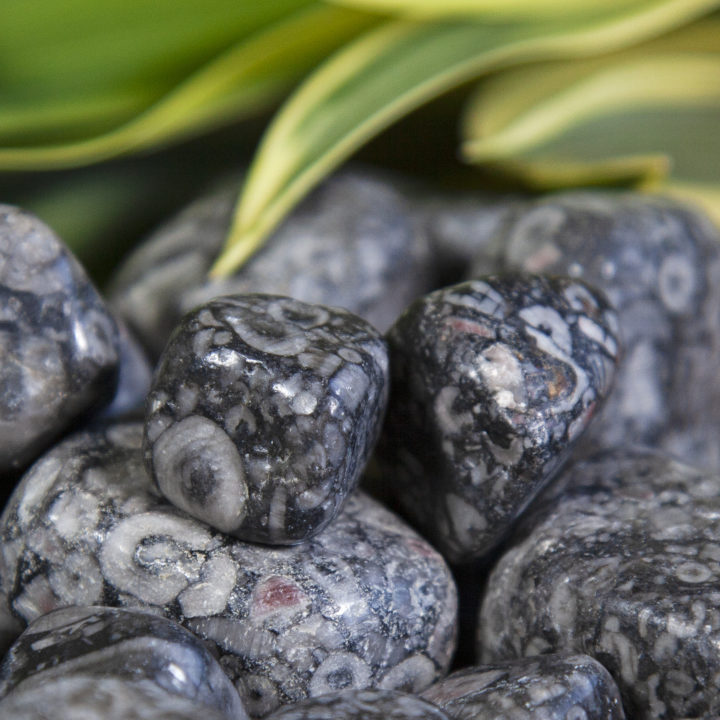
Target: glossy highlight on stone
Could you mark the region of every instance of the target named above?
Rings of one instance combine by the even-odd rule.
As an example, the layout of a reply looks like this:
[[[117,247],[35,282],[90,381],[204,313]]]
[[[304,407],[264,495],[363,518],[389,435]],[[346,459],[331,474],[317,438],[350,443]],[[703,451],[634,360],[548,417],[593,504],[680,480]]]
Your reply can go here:
[[[440,555],[398,518],[359,492],[349,498],[343,511],[327,529],[301,546],[278,548],[245,543],[214,531],[153,494],[141,453],[142,424],[118,424],[74,435],[43,456],[22,479],[0,521],[0,588],[4,602],[21,621],[28,622],[53,609],[79,603],[149,608],[177,621],[209,643],[237,688],[251,717],[261,717],[280,705],[336,690],[374,687],[420,691],[447,671],[455,644],[456,592],[452,576]]]
[[[80,265],[53,231],[35,217],[15,207],[0,204],[0,475],[24,468],[74,422],[107,404],[112,398],[117,384],[118,334],[116,323]]]
[[[711,717],[720,715],[720,697],[715,689],[720,671],[720,616],[717,609],[720,598],[720,475],[692,468],[656,451],[618,449],[570,467],[539,500],[516,543],[499,562],[490,576],[478,626],[478,641],[484,662],[554,651],[584,652],[598,659],[610,672],[620,687],[627,716],[641,720]]]
[[[484,556],[503,539],[508,529],[565,458],[610,387],[619,350],[615,315],[604,299],[582,283],[569,279],[512,274],[504,276],[492,276],[438,290],[412,304],[388,334],[392,374],[391,398],[380,447],[386,478],[396,484],[398,500],[405,510],[450,561],[463,562]]]
[[[248,720],[236,690],[206,646],[196,637],[172,621],[143,610],[111,608],[95,606],[64,608],[47,614],[34,621],[15,642],[0,666],[0,697],[37,692],[48,682],[66,680],[79,676],[83,678],[114,679],[144,686],[152,686],[172,697],[182,697],[192,701],[200,709],[216,712],[229,720]],[[56,707],[57,716],[65,717],[68,709]]]
[[[148,400],[145,440],[146,463],[163,495],[180,508],[220,530],[247,541],[280,544],[300,543],[318,533],[336,516],[349,494],[354,490],[380,430],[387,400],[388,362],[385,341],[370,324],[347,311],[299,302],[289,298],[257,294],[219,298],[187,315],[173,335],[159,363]]]

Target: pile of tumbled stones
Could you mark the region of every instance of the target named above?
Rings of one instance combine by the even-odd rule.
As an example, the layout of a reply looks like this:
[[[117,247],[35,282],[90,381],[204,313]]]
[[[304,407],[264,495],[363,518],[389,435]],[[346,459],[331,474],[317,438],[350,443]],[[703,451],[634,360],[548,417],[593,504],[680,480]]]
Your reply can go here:
[[[566,720],[708,718],[720,715],[720,236],[697,211],[657,197],[624,193],[573,192],[539,199],[439,196],[365,170],[350,170],[331,178],[309,198],[235,276],[218,282],[206,278],[228,228],[237,187],[230,183],[187,209],[136,249],[112,282],[106,304],[62,242],[39,220],[14,207],[0,205],[0,473],[8,500],[0,522],[0,633],[5,656],[0,667],[0,717],[186,720],[306,719]]]

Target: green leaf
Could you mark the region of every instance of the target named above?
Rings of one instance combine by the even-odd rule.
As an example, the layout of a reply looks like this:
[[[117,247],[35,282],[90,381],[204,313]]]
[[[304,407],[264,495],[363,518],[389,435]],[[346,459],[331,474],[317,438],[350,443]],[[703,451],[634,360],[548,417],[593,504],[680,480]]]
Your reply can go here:
[[[250,171],[224,251],[211,271],[215,277],[231,273],[259,247],[265,237],[309,190],[371,137],[419,106],[453,88],[490,71],[533,60],[588,56],[625,47],[682,25],[720,5],[719,0],[668,0],[644,3],[641,10],[630,12],[607,12],[602,20],[579,22],[562,18],[551,21],[490,23],[468,22],[421,23],[404,20],[392,21],[366,34],[333,56],[308,79],[285,104],[268,129]]]
[[[7,144],[5,115],[17,118],[14,131],[22,130],[23,119],[31,117],[39,140],[46,142],[58,141],[74,131],[76,122],[80,132],[105,131],[132,117],[158,99],[189,75],[241,39],[263,30],[291,13],[314,4],[311,0],[265,0],[258,2],[231,0],[208,0],[202,3],[190,0],[127,0],[3,0],[0,4],[0,133],[0,143]],[[96,104],[95,125],[86,117]],[[71,107],[78,105],[78,112],[73,115]],[[115,113],[107,113],[112,105]]]
[[[263,110],[275,102],[311,68],[338,46],[379,21],[376,17],[340,8],[305,2],[307,6],[271,23],[252,33],[171,89],[147,108],[139,109],[157,90],[145,74],[134,91],[123,94],[122,88],[104,88],[91,98],[58,101],[49,93],[21,111],[11,105],[0,108],[0,131],[12,132],[13,123],[34,120],[41,127],[40,111],[47,112],[53,123],[66,116],[70,124],[76,119],[85,134],[97,118],[113,119],[113,113],[124,110],[132,115],[125,123],[97,136],[49,145],[0,148],[0,170],[23,170],[57,168],[78,166],[165,143]],[[299,1],[280,3],[276,0],[269,5],[277,16],[280,9],[300,5]],[[88,65],[80,75],[92,74],[92,66]],[[102,64],[105,80],[112,76]],[[142,70],[149,72],[153,57]],[[255,8],[254,3],[234,3]],[[192,47],[192,40],[183,38]]]
[[[479,16],[495,21],[499,19],[509,19],[588,18],[592,16],[601,17],[612,11],[631,10],[648,6],[647,0],[582,0],[582,2],[570,3],[565,0],[329,0],[340,5],[366,10],[399,14],[414,18],[444,18],[456,16]]]
[[[654,189],[664,187],[666,177],[672,172],[670,184],[689,197],[695,188],[705,206],[720,188],[720,61],[720,21],[709,19],[664,39],[601,59],[565,64],[551,63],[505,72],[483,84],[468,108],[464,124],[466,141],[463,146],[464,157],[474,163],[487,164],[539,190],[611,183],[632,183]]]

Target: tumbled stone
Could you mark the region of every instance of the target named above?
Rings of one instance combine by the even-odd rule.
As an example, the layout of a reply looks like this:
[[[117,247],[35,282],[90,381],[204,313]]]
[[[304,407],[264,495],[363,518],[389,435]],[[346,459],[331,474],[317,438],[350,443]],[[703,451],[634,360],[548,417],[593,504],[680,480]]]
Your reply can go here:
[[[26,693],[51,681],[77,676],[116,679],[145,685],[153,684],[171,696],[181,696],[193,701],[200,707],[218,712],[229,720],[248,720],[236,689],[205,645],[195,636],[174,622],[144,610],[86,606],[59,609],[35,620],[15,642],[0,666],[0,698],[12,693]]]
[[[118,342],[116,324],[82,268],[59,238],[37,218],[14,207],[0,204],[0,475],[25,466],[73,422],[110,401],[117,382]]]
[[[333,692],[279,709],[266,720],[451,720],[441,709],[418,697],[401,691],[367,690]]]
[[[486,555],[503,537],[518,516],[561,463],[610,387],[618,351],[615,315],[604,300],[580,282],[565,278],[550,279],[524,275],[491,276],[437,291],[412,304],[388,334],[391,355],[392,393],[381,445],[381,457],[396,486],[400,504],[443,553],[454,562],[463,562]]]
[[[130,424],[77,434],[54,448],[32,467],[16,490],[0,522],[0,591],[17,618],[27,623],[50,610],[73,604],[103,604],[153,608],[206,640],[216,649],[221,665],[235,683],[251,717],[262,716],[279,705],[335,690],[370,687],[419,691],[446,672],[454,646],[457,594],[449,571],[440,555],[390,512],[360,493],[350,497],[343,511],[326,530],[301,546],[279,548],[244,543],[215,531],[153,495],[141,452],[142,425]]]
[[[534,718],[546,720],[624,720],[625,716],[616,684],[606,669],[597,661],[586,655],[550,654],[536,657],[513,660],[459,670],[424,691],[421,696],[441,707],[455,720],[493,720],[504,717],[530,720]]]
[[[495,251],[483,253],[475,267],[474,275],[511,270],[576,276],[605,292],[619,316],[624,357],[606,407],[583,440],[588,452],[594,448],[619,446],[629,441],[665,449],[692,464],[720,468],[720,385],[717,381],[720,354],[720,237],[716,228],[702,214],[664,198],[627,193],[573,192],[549,197],[507,214],[494,238]]]
[[[342,307],[353,311],[384,332],[412,299],[431,288],[429,245],[426,236],[392,183],[370,171],[349,171],[336,174],[314,191],[235,275],[223,281],[206,281],[207,273],[226,239],[239,187],[226,188],[194,205],[165,227],[160,229],[126,261],[113,283],[111,301],[155,358],[160,354],[172,330],[186,312],[218,296],[261,292],[289,296],[311,303]]]
[[[247,541],[288,544],[304,541],[324,528],[336,515],[356,485],[379,432],[386,405],[388,365],[386,344],[378,332],[367,322],[349,312],[270,295],[220,297],[186,316],[172,337],[160,361],[149,397],[145,436],[146,463],[157,482],[160,492],[179,508],[223,531]]]
[[[588,653],[606,666],[619,685],[628,717],[640,719],[716,717],[720,712],[717,681],[720,671],[720,476],[686,466],[658,452],[617,450],[571,467],[542,497],[528,522],[526,534],[500,561],[489,580],[479,624],[478,637],[484,661],[562,650]]]
[[[12,693],[0,701],[0,717],[17,720],[129,720],[227,720],[226,716],[184,697],[170,695],[150,682],[131,682],[113,677],[101,677],[77,674],[69,677],[50,677],[45,683]]]

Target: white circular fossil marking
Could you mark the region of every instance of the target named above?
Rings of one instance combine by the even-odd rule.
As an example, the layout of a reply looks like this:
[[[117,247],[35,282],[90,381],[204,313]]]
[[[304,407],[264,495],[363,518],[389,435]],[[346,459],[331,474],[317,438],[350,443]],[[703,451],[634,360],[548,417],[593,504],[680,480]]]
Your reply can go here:
[[[205,417],[192,415],[169,427],[154,443],[152,455],[154,473],[161,492],[176,506],[224,532],[231,532],[239,526],[245,516],[248,491],[242,462],[236,446],[222,428]]]

